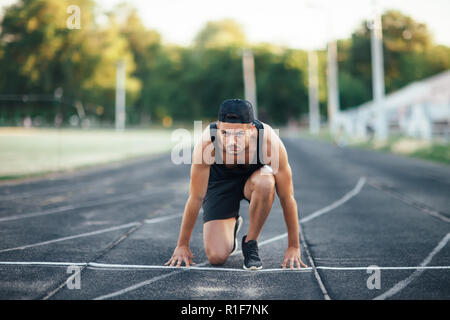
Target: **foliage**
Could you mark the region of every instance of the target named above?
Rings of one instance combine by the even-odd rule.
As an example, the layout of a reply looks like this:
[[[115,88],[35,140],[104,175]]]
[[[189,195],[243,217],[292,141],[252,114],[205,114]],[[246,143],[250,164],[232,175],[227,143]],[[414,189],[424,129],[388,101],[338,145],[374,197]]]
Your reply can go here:
[[[259,116],[264,121],[281,124],[291,119],[298,119],[308,113],[308,77],[307,52],[262,43],[250,45],[241,26],[232,20],[210,21],[198,33],[191,47],[183,47],[164,43],[159,33],[144,26],[135,8],[125,5],[119,5],[106,15],[106,22],[99,23],[99,13],[94,0],[20,0],[15,4],[7,7],[0,21],[0,94],[28,94],[53,95],[58,88],[62,88],[63,98],[69,107],[80,101],[88,114],[93,114],[101,122],[112,123],[114,119],[116,68],[118,61],[123,60],[126,64],[127,121],[132,124],[160,123],[164,117],[179,121],[186,121],[216,118],[218,105],[225,99],[232,97],[243,98],[242,49],[249,48],[254,52]],[[386,92],[391,92],[415,81],[450,68],[450,48],[433,44],[432,37],[426,26],[397,11],[387,11],[382,17]],[[370,100],[372,96],[370,47],[370,31],[364,21],[350,38],[338,41],[339,82],[341,108],[346,109]],[[322,115],[326,115],[327,92],[326,69],[326,51],[318,51],[319,65],[319,97]],[[81,29],[70,29],[66,27],[68,5],[78,5],[81,9]],[[0,125],[4,117],[17,117],[17,113],[2,113],[0,100]],[[64,118],[76,112],[73,107]]]

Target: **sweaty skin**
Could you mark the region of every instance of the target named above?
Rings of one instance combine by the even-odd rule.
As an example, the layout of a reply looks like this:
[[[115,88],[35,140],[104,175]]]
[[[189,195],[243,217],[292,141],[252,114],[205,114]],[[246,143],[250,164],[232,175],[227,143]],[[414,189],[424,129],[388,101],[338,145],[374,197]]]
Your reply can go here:
[[[264,124],[263,162],[273,167],[273,176],[275,180],[275,188],[281,204],[288,235],[288,245],[281,266],[285,269],[288,265],[291,269],[296,268],[307,267],[302,261],[300,251],[298,217],[297,204],[294,197],[291,168],[288,162],[288,155],[282,142],[269,125]],[[190,189],[188,199],[186,203],[177,244],[172,256],[165,264],[179,267],[183,262],[187,267],[196,264],[192,261],[194,257],[189,247],[191,235],[208,186],[210,167],[215,161],[214,148],[210,138],[209,125],[204,131],[201,139],[194,148],[190,177]],[[256,148],[257,129],[251,124],[246,124],[218,122],[217,127],[218,148],[223,150],[224,164],[228,166],[234,165],[244,158],[246,163],[255,156]],[[250,228],[246,240],[256,240],[261,230],[265,220],[264,218],[258,226],[259,230],[254,231]],[[246,184],[246,198],[248,199]],[[234,228],[234,224],[229,228]]]

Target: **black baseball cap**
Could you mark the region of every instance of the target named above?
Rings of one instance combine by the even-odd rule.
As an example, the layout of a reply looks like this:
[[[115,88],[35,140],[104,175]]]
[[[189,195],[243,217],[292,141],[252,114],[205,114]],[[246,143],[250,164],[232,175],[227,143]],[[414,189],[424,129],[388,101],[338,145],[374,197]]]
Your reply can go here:
[[[224,101],[223,101],[220,107],[218,115],[218,120],[222,122],[237,123],[252,123],[254,120],[254,113],[252,104],[249,101],[240,99],[229,99]]]

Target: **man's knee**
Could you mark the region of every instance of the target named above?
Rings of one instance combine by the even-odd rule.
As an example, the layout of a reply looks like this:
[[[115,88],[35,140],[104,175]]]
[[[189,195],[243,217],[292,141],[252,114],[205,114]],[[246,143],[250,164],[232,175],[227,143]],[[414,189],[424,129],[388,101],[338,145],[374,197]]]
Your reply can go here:
[[[269,197],[269,198],[273,196],[275,192],[275,179],[273,175],[274,174],[265,174],[263,175],[257,175],[254,180],[253,185],[253,191],[265,197]]]
[[[223,250],[221,251],[217,250],[213,250],[209,249],[211,250],[206,250],[207,257],[210,264],[213,265],[223,265],[226,261],[228,258],[229,254],[230,253]]]

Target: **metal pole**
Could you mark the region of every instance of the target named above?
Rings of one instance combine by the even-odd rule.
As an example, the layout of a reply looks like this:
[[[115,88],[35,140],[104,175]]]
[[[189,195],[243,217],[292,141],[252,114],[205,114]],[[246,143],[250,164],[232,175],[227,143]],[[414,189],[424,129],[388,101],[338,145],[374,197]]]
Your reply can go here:
[[[125,128],[126,117],[125,110],[126,97],[125,86],[126,72],[125,63],[122,59],[117,63],[116,74],[116,96],[115,119],[115,125],[116,131],[123,131]]]
[[[386,139],[388,133],[388,129],[384,107],[385,86],[384,79],[384,73],[383,50],[382,44],[383,40],[382,35],[382,24],[379,12],[375,7],[375,2],[373,2],[374,10],[374,17],[373,22],[370,28],[371,32],[371,49],[372,71],[372,76],[373,96],[376,119],[375,122],[375,131],[376,138],[382,140]]]
[[[309,125],[310,133],[315,134],[319,133],[320,129],[320,116],[319,111],[318,88],[318,71],[317,52],[311,49],[308,53],[308,69],[309,101]]]
[[[254,62],[254,57],[252,51],[248,49],[244,49],[242,57],[243,69],[244,89],[245,99],[251,102],[254,108],[255,118],[258,118],[257,106],[256,83],[255,79]]]
[[[331,40],[333,41],[329,41],[327,48],[327,71],[328,93],[328,119],[329,127],[332,133],[335,133],[336,129],[335,122],[335,118],[340,109],[339,95],[338,82],[338,74],[337,51],[337,44],[335,40]]]

